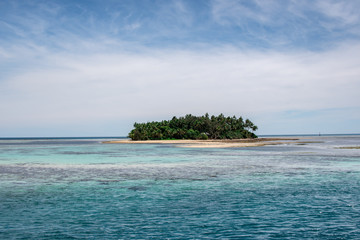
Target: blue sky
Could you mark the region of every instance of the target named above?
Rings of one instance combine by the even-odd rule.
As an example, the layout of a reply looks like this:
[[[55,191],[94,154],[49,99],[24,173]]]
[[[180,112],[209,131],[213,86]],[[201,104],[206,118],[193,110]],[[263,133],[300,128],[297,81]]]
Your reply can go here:
[[[187,114],[201,115],[205,113],[242,116],[250,119],[259,126],[258,134],[360,133],[360,12],[360,1],[341,1],[323,0],[305,1],[214,0],[204,1],[97,1],[93,0],[73,1],[0,1],[0,137],[41,136],[124,136],[131,130],[133,122],[160,120]]]

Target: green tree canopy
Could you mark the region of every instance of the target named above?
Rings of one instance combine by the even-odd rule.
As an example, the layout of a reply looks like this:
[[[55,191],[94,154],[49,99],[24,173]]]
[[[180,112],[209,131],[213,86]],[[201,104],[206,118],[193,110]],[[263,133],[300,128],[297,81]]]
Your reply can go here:
[[[257,130],[257,126],[255,125],[248,119],[244,121],[242,117],[225,117],[222,113],[218,116],[209,116],[207,113],[203,116],[194,116],[188,113],[186,116],[178,118],[174,116],[171,120],[164,120],[160,122],[134,123],[134,128],[127,136],[133,140],[153,140],[176,139],[230,139],[253,138],[257,138],[257,136],[252,132]]]

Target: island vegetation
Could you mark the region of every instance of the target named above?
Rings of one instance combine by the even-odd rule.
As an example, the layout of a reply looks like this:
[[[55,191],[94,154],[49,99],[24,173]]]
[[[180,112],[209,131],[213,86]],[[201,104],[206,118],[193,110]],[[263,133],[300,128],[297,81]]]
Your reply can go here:
[[[252,123],[249,119],[243,120],[242,116],[238,118],[236,116],[230,117],[226,117],[222,114],[216,116],[212,115],[211,117],[207,113],[203,116],[194,116],[190,114],[183,117],[174,117],[170,120],[165,120],[158,122],[156,121],[144,123],[135,123],[134,128],[127,136],[133,140],[157,140],[180,139],[198,139],[202,140],[213,139],[233,139],[254,138],[258,137],[252,132],[257,130],[257,126]]]

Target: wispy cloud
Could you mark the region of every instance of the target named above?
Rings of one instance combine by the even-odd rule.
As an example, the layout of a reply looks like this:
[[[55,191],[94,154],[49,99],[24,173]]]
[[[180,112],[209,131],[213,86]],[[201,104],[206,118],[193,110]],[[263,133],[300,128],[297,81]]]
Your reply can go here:
[[[337,20],[336,22],[340,25],[358,25],[360,21],[359,17],[360,17],[359,11],[356,10],[360,8],[360,3],[356,1],[318,1],[317,0],[316,5],[320,12],[332,19]]]
[[[359,3],[355,1],[337,2],[339,1],[259,1],[253,0],[249,1],[233,0],[228,0],[222,1],[214,0],[212,6],[212,14],[215,21],[219,24],[228,27],[236,26],[242,31],[244,36],[250,36],[249,38],[262,40],[265,46],[278,47],[276,46],[315,48],[323,48],[341,39],[354,39],[354,35],[360,33],[354,29],[359,29],[360,25],[359,19],[360,15],[358,11]]]

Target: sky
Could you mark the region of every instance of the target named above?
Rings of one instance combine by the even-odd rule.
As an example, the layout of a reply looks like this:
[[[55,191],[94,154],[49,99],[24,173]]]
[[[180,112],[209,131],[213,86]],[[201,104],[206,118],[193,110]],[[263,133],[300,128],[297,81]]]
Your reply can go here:
[[[248,118],[258,126],[257,134],[319,134],[360,133],[360,10],[360,0],[339,1],[331,0],[177,0],[77,0],[14,0],[10,1],[0,0],[0,137],[64,137],[87,136],[126,136],[136,122],[158,121],[191,114],[199,116],[208,113],[212,115],[220,114]]]

